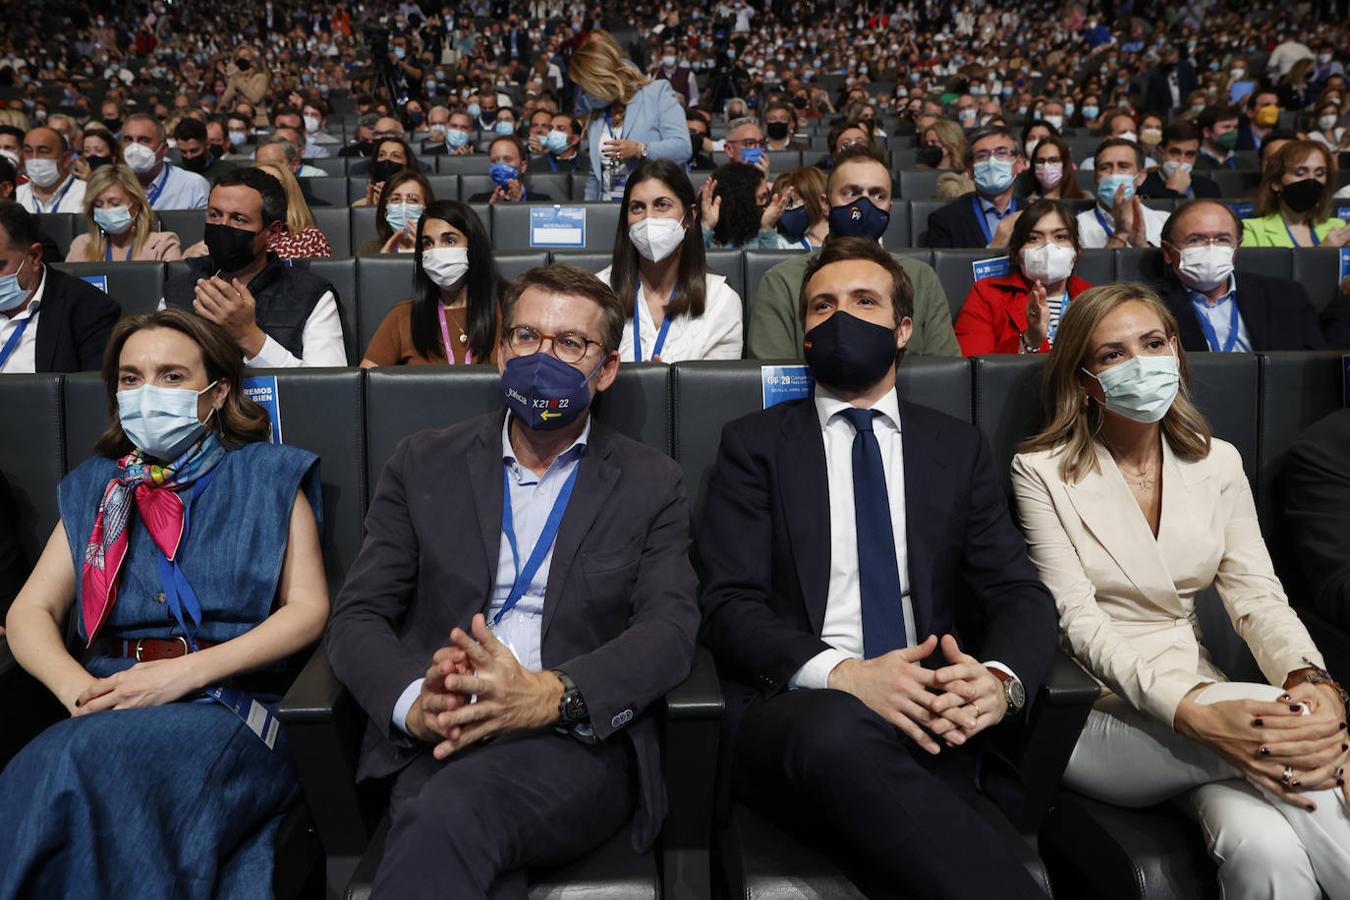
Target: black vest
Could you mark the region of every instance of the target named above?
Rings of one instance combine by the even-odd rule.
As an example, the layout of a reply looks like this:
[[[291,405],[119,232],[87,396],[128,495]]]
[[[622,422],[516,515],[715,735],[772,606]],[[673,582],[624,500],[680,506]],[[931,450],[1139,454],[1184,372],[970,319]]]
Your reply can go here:
[[[297,358],[304,358],[303,328],[323,294],[332,291],[336,303],[337,293],[330,282],[310,272],[300,261],[293,266],[270,254],[268,264],[246,285],[256,300],[256,322],[263,331]],[[214,273],[217,268],[207,256],[186,260],[186,267],[170,266],[163,296],[167,306],[176,306],[192,312],[197,281]]]

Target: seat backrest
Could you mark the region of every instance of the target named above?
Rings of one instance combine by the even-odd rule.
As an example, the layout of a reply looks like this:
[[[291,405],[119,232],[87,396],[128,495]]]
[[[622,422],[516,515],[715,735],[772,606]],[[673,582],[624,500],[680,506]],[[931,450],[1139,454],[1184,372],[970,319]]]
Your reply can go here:
[[[802,166],[802,152],[795,150],[783,150],[781,151],[767,151],[769,162],[770,178]]]
[[[942,172],[937,170],[904,170],[899,173],[898,196],[908,200],[929,200],[937,198],[937,182]]]
[[[172,232],[178,235],[182,249],[184,250],[203,240],[206,215],[203,210],[195,209],[191,210],[160,210],[155,212],[159,222],[159,230]],[[342,206],[346,205],[345,200]]]
[[[402,438],[420,430],[444,428],[475,416],[503,409],[500,375],[493,366],[463,367],[383,367],[367,371],[366,400],[367,468],[370,494],[374,492],[384,466]],[[612,388],[597,398],[594,408],[596,420],[632,438],[669,454],[670,428],[667,402],[670,368],[662,364],[624,364]]]
[[[971,360],[973,371],[974,422],[990,445],[994,467],[1005,490],[1011,494],[1010,465],[1019,445],[1040,427],[1040,382],[1044,356],[991,355],[975,357]]]
[[[973,263],[1007,256],[1006,250],[990,249],[939,249],[934,251],[934,267],[947,299],[953,321],[956,319],[975,281],[973,267]]]
[[[496,254],[495,258],[498,268],[499,274],[504,281],[511,281],[533,268],[549,265],[550,253],[541,250],[532,252],[509,254]]]
[[[295,268],[305,268],[330,282],[335,290],[344,338],[344,346],[349,366],[360,362],[359,354],[363,348],[358,345],[357,284],[354,258],[340,258],[334,257],[292,261]]]
[[[39,231],[49,236],[57,246],[60,252],[61,260],[65,258],[75,235],[83,231],[82,216],[72,213],[41,213],[37,215]]]
[[[535,209],[550,209],[554,204],[584,211],[585,219],[584,250],[591,252],[601,252],[612,248],[616,228],[619,221],[619,203],[585,203],[537,204],[497,204],[492,208],[493,224],[493,248],[499,252],[521,252],[539,249],[532,244],[531,211]]]
[[[1153,248],[1128,248],[1115,251],[1115,281],[1152,283],[1164,275],[1161,251]]]
[[[1317,247],[1313,248],[1299,248],[1288,252],[1292,267],[1291,277],[1306,289],[1313,305],[1319,313],[1336,300],[1341,290],[1341,256],[1346,250],[1333,247]],[[1238,253],[1239,258],[1250,250],[1243,250]]]
[[[345,204],[341,206],[311,208],[316,225],[327,239],[335,257],[351,256],[353,252],[351,237],[349,207]]]
[[[1249,272],[1289,279],[1293,277],[1294,251],[1288,248],[1268,247],[1244,247],[1237,250],[1234,257],[1234,268],[1240,272]]]
[[[102,262],[58,263],[52,267],[80,278],[101,278],[106,280],[106,290],[109,296],[118,303],[124,316],[155,311],[163,294],[165,267],[161,262],[124,261],[110,263]]]
[[[6,481],[15,506],[16,521],[4,524],[4,528],[13,528],[27,563],[35,564],[59,517],[57,487],[65,472],[65,441],[63,429],[62,376],[53,374],[12,374],[0,376],[0,410],[4,411],[5,437],[0,443],[0,473]]]
[[[1084,249],[1080,255],[1075,265],[1074,274],[1095,286],[1107,284],[1115,279],[1115,255],[1113,251],[1101,249]]]
[[[892,251],[904,250],[914,246],[911,216],[911,203],[906,200],[895,199],[892,203],[887,228],[882,237],[882,243],[885,248]]]
[[[1281,352],[1260,354],[1260,429],[1258,437],[1258,479],[1254,487],[1260,520],[1269,541],[1272,535],[1271,529],[1278,520],[1274,487],[1284,463],[1286,451],[1300,433],[1319,420],[1342,406],[1343,356],[1340,351],[1320,352]]]
[[[951,201],[932,199],[922,199],[910,201],[911,219],[911,243],[918,247],[927,246],[928,221],[931,214],[949,203]]]
[[[459,176],[434,174],[426,176],[434,197],[439,200],[459,200],[464,199],[464,195],[460,192]]]
[[[382,322],[397,304],[410,298],[415,264],[411,254],[363,256],[356,261],[356,354],[358,363]]]
[[[305,164],[322,170],[326,176],[339,177],[345,177],[347,173],[347,158],[334,156],[325,158],[305,158]]]
[[[244,377],[276,377],[280,425],[284,443],[305,449],[319,456],[324,505],[322,544],[331,597],[335,596],[360,546],[365,495],[362,371],[352,369],[249,370]],[[69,449],[67,471],[93,455],[93,444],[109,422],[104,385],[96,373],[82,373],[65,379],[65,440]]]
[[[441,175],[486,175],[491,164],[488,154],[456,155],[447,154],[436,156],[436,172]]]
[[[352,206],[349,211],[350,217],[350,238],[353,254],[357,253],[364,244],[379,237],[376,221],[377,208],[373,206],[359,207]]]
[[[570,265],[592,273],[598,273],[611,265],[612,254],[608,252],[557,251],[549,252],[549,263],[561,263]]]
[[[309,194],[335,207],[346,206],[349,202],[347,180],[346,176],[318,176],[306,178],[305,183]],[[364,193],[364,183],[362,183],[362,193]]]
[[[1207,177],[1214,181],[1220,189],[1220,196],[1226,198],[1240,198],[1252,196],[1259,185],[1260,175],[1259,171],[1246,171],[1220,169],[1202,173]]]
[[[748,313],[753,302],[761,280],[766,272],[780,263],[801,253],[803,251],[765,251],[753,250],[744,252],[745,280],[745,301],[748,326]]]
[[[746,298],[744,266],[744,252],[736,250],[709,250],[706,254],[707,267],[709,271],[721,275],[727,279],[728,286],[741,297],[743,308],[747,302]]]

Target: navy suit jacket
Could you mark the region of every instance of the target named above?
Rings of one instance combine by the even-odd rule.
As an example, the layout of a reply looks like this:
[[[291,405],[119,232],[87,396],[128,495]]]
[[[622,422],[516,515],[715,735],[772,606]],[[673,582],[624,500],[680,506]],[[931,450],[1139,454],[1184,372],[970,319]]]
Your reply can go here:
[[[1318,322],[1318,315],[1302,285],[1293,280],[1238,270],[1236,274],[1237,305],[1254,352],[1318,350],[1327,348],[1326,340]],[[1206,351],[1210,349],[1196,311],[1183,285],[1170,272],[1158,287],[1162,298],[1178,321],[1178,335],[1182,345],[1187,351]]]
[[[725,681],[729,745],[746,707],[757,699],[778,695],[798,668],[829,646],[821,639],[831,566],[830,517],[824,441],[813,399],[775,406],[726,425],[697,536],[704,617],[703,638],[714,654]],[[1028,698],[1035,697],[1052,664],[1058,633],[1056,607],[1027,556],[1025,540],[1012,521],[987,443],[974,427],[929,408],[901,401],[908,573],[917,638],[954,632],[966,653],[1007,665],[1023,682]],[[924,664],[934,669],[947,664],[939,651]]]
[[[35,371],[41,373],[63,373],[99,370],[113,326],[121,316],[121,307],[100,289],[75,276],[57,270],[48,265],[43,267],[45,280],[36,330],[35,357]]]
[[[930,213],[927,224],[926,246],[930,248],[985,248],[989,243],[976,215],[972,200],[973,194],[967,194]]]
[[[598,740],[628,739],[634,748],[639,784],[639,809],[634,821],[634,843],[645,848],[659,832],[666,806],[659,752],[658,701],[690,673],[699,619],[693,570],[689,561],[688,508],[680,468],[668,457],[594,422],[573,491],[556,540],[545,593],[541,642],[542,663],[570,675],[585,699]],[[357,777],[383,777],[401,770],[431,746],[415,743],[391,724],[395,702],[411,682],[424,676],[435,651],[445,645],[452,627],[469,628],[473,614],[485,611],[498,570],[503,501],[502,411],[470,419],[445,429],[415,433],[402,441],[385,467],[365,520],[366,539],[335,605],[325,640],[332,668],[370,717]]]

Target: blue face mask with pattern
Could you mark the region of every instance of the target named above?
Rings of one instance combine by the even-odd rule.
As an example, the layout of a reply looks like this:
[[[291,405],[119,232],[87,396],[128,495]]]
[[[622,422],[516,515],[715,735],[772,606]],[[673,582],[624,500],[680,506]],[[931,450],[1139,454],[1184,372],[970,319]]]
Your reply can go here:
[[[509,182],[519,179],[519,171],[517,167],[510,164],[498,162],[492,164],[489,170],[489,174],[494,183],[503,189],[507,188]]]

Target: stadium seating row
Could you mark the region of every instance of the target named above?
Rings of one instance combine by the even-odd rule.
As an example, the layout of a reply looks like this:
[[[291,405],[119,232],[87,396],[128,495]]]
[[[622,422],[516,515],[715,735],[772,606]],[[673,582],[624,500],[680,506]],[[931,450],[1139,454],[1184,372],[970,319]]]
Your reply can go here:
[[[559,204],[539,203],[501,204],[471,203],[498,251],[513,252],[539,248],[559,249],[558,241],[550,241],[531,226],[532,217],[541,216],[536,225],[547,226],[546,212],[559,205],[584,210],[584,229],[572,236],[576,244],[569,247],[593,252],[611,250],[619,216],[619,205],[611,203],[564,202]],[[312,208],[316,225],[326,235],[336,257],[356,253],[364,243],[377,237],[376,208],[337,206]],[[926,246],[928,217],[950,201],[940,200],[895,200],[892,205],[888,226],[882,238],[883,245],[892,250]],[[206,212],[201,210],[159,211],[160,229],[177,232],[185,248],[203,239]],[[41,228],[52,238],[64,258],[74,237],[89,228],[83,215],[70,213],[40,214]],[[1176,200],[1151,199],[1144,202],[1150,208],[1166,211],[1176,208]],[[1338,202],[1335,214],[1350,217],[1350,201]],[[1090,200],[1066,201],[1077,212],[1091,207]],[[1244,201],[1237,198],[1225,201],[1242,214]]]
[[[349,362],[355,364],[389,310],[410,295],[414,262],[407,254],[295,261],[328,279],[336,289],[343,318]],[[1341,261],[1337,248],[1250,248],[1239,250],[1236,259],[1237,269],[1294,279],[1308,291],[1318,311],[1337,298]],[[58,263],[56,267],[96,282],[121,304],[124,315],[153,310],[161,297],[164,280],[178,263],[134,262],[110,263]],[[1160,270],[1159,250],[1084,250],[1076,272],[1092,284],[1133,280],[1153,281]],[[725,277],[741,297],[747,322],[759,283],[766,271],[799,251],[709,251],[708,269]],[[975,280],[973,264],[999,256],[998,251],[982,250],[904,250],[906,254],[934,266],[954,320]],[[534,266],[560,261],[598,272],[610,264],[609,252],[533,251],[498,253],[495,259],[504,278],[513,278]],[[520,208],[503,208],[496,213],[521,212]],[[498,228],[499,235],[513,234],[513,230]]]
[[[324,544],[328,573],[335,591],[360,547],[362,516],[384,464],[402,437],[421,428],[434,428],[500,407],[499,381],[491,369],[287,370],[264,374],[276,375],[282,433],[286,442],[321,454],[324,493]],[[1193,356],[1192,398],[1210,419],[1218,436],[1233,443],[1242,453],[1272,545],[1278,530],[1273,491],[1282,456],[1298,432],[1340,405],[1341,357],[1337,354],[1204,354]],[[706,492],[723,424],[762,405],[760,364],[750,362],[627,365],[610,393],[597,402],[596,417],[627,435],[669,453],[682,465],[696,510]],[[56,521],[55,486],[64,474],[84,459],[110,413],[107,393],[96,374],[11,376],[0,379],[0,409],[21,441],[0,442],[0,471],[15,491],[24,550],[34,556]],[[1189,896],[1193,887],[1213,883],[1212,867],[1187,823],[1164,807],[1128,811],[1061,792],[1039,835],[1045,859],[1080,858],[1152,896]],[[1018,357],[913,361],[901,369],[900,393],[979,427],[991,445],[1001,473],[1019,442],[1036,428],[1041,359]],[[820,856],[739,807],[720,834],[722,861],[741,880],[746,896],[773,896],[805,876],[835,886],[832,896],[853,896],[847,879]],[[708,834],[715,736],[682,759],[666,762],[691,781],[671,785],[672,813],[662,840],[668,886],[672,877],[708,884]],[[368,857],[358,865],[370,833],[345,834],[350,857],[336,870],[331,866],[345,839],[337,810],[357,808],[350,780],[296,756],[331,871],[370,871]],[[1218,664],[1236,676],[1248,670],[1243,651],[1214,596],[1199,605],[1207,645]],[[306,720],[322,717],[305,693],[333,684],[318,656],[282,706],[299,736]],[[653,867],[633,876],[636,858],[606,847],[598,864],[609,868],[608,884],[616,870],[629,872],[625,896],[652,896]],[[706,724],[717,703],[687,715]],[[313,728],[299,741],[330,739]],[[1345,656],[1332,659],[1344,674]],[[340,691],[326,701],[329,715]]]

